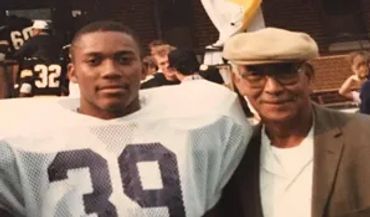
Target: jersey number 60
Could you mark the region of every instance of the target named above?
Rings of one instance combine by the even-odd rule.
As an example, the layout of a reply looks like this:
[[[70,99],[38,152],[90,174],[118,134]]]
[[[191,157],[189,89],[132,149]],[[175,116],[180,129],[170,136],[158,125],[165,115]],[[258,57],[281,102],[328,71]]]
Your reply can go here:
[[[128,145],[119,156],[118,160],[124,192],[130,198],[138,203],[142,208],[167,206],[171,217],[185,217],[184,204],[183,202],[176,156],[175,154],[158,143],[149,144]],[[93,189],[92,193],[83,195],[83,198],[86,214],[96,214],[100,217],[117,217],[116,207],[110,203],[109,198],[112,192],[111,180],[109,174],[107,161],[100,155],[89,149],[83,149],[79,150],[67,151],[58,153],[48,169],[49,181],[52,182],[67,179],[67,174],[68,170],[87,167],[90,171]],[[144,161],[158,161],[160,171],[163,185],[163,189],[153,190],[144,190],[141,183],[137,163]]]

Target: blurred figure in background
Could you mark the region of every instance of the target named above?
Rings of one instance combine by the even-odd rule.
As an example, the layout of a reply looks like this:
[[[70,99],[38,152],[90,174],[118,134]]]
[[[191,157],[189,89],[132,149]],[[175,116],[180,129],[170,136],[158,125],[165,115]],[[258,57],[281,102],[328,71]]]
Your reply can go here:
[[[153,78],[155,73],[157,72],[158,68],[152,56],[148,55],[149,56],[145,56],[142,61],[143,63],[143,67],[142,82],[144,82]]]
[[[15,53],[15,58],[21,61],[26,57],[31,58],[35,58],[40,59],[45,61],[56,60],[58,59],[61,51],[61,45],[57,41],[54,36],[51,35],[51,29],[50,25],[47,21],[43,20],[35,20],[32,26],[32,37],[24,43],[22,47]]]
[[[370,114],[370,75],[369,73],[366,81],[365,81],[360,90],[360,102],[361,100],[360,107],[360,112],[366,114]],[[370,59],[368,62],[368,68],[370,68]]]
[[[18,95],[20,97],[28,97],[46,95],[54,95],[59,96],[64,95],[68,95],[68,81],[66,75],[66,69],[64,64],[62,64],[61,57],[61,46],[54,36],[51,33],[51,28],[49,23],[44,20],[35,20],[32,26],[32,37],[24,43],[24,45],[14,54],[15,58],[19,61],[20,67],[19,73],[17,77]]]
[[[168,44],[164,44],[166,45],[161,45],[153,50],[153,54],[152,55],[158,68],[158,72],[154,74],[153,78],[141,84],[141,89],[143,89],[157,87],[165,85],[171,85],[178,84],[180,83],[175,74],[169,70],[168,54],[173,50],[176,49],[176,48]]]
[[[169,64],[169,70],[172,71],[180,82],[203,79],[199,74],[199,67],[200,65],[196,58],[196,56],[194,52],[190,50],[177,49],[172,51],[171,51],[168,56]]]
[[[346,79],[342,85],[339,90],[339,94],[353,101],[357,104],[360,104],[361,101],[359,95],[359,91],[358,91],[362,85],[367,79],[367,77],[369,73],[369,65],[368,67],[369,60],[369,56],[368,52],[364,51],[356,51],[349,54],[349,59],[351,66],[352,75]]]

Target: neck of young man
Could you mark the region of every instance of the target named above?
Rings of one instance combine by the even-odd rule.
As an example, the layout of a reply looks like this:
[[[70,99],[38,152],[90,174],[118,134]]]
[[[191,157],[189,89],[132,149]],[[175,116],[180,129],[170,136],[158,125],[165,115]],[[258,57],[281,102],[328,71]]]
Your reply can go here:
[[[102,109],[97,107],[85,106],[83,101],[82,103],[81,101],[80,107],[77,111],[82,114],[88,115],[94,117],[101,119],[108,120],[123,117],[135,112],[139,110],[140,106],[139,99],[136,99],[136,100],[129,104],[130,105],[114,108],[106,109]]]
[[[278,122],[268,121],[264,121],[265,129],[268,136],[270,140],[272,145],[279,148],[290,148],[295,147],[301,144],[301,142],[305,139],[313,125],[313,113],[311,108],[309,111],[303,112],[292,119]]]

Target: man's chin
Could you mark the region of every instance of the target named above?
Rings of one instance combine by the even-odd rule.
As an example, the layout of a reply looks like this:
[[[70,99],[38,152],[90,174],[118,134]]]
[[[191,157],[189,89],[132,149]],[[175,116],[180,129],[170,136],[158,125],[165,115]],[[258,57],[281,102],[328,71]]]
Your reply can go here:
[[[261,115],[262,120],[266,122],[285,122],[290,120],[294,118],[294,115],[290,112],[266,112],[261,114],[267,114],[265,115]]]
[[[101,108],[104,110],[111,112],[116,112],[122,110],[122,111],[125,110],[125,103],[127,102],[117,99],[108,99],[110,100],[106,100],[101,104]]]
[[[134,100],[131,101],[130,99],[122,98],[108,98],[110,99],[105,99],[101,104],[101,108],[105,110],[106,111],[117,114],[128,114],[136,110],[139,108],[138,103],[138,101]]]

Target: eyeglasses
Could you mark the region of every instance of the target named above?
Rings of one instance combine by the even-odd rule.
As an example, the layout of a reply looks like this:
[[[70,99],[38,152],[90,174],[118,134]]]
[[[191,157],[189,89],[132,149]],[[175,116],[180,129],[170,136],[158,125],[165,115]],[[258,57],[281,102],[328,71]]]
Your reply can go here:
[[[242,70],[238,70],[240,71],[240,76],[251,84],[251,86],[259,88],[264,86],[267,80],[267,76],[271,77],[281,84],[284,85],[291,85],[297,83],[299,79],[299,73],[301,70],[302,63],[276,63],[272,64],[251,65],[247,66]]]

